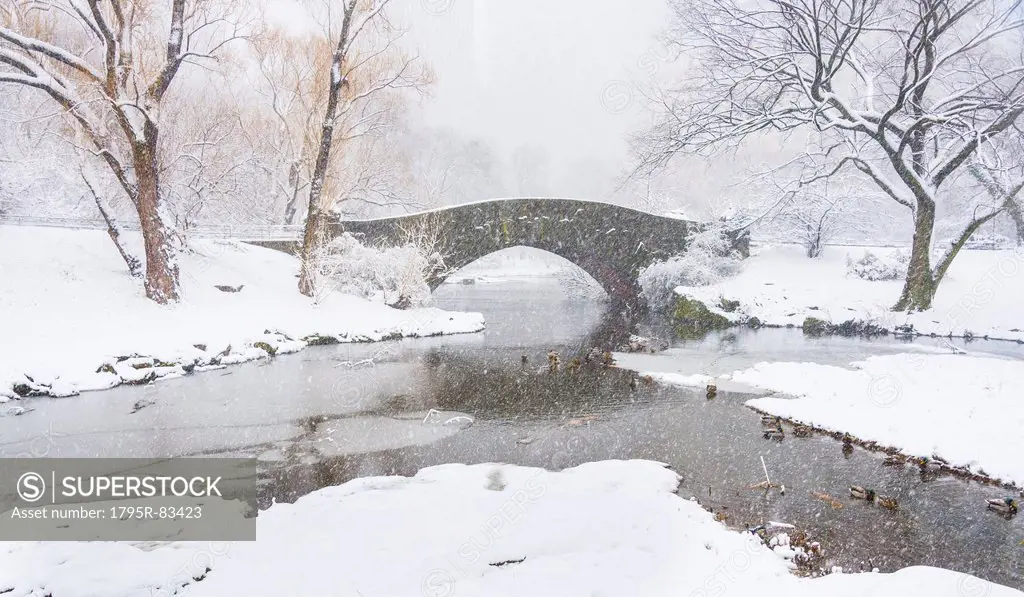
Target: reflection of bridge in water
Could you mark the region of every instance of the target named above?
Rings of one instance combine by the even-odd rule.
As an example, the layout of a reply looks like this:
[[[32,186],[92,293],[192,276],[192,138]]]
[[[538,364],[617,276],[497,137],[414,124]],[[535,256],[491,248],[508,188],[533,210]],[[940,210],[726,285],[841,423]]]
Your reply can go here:
[[[686,249],[689,235],[700,227],[695,222],[665,217],[606,203],[570,199],[518,198],[478,202],[407,215],[370,220],[339,220],[331,223],[330,237],[349,232],[367,244],[401,244],[414,234],[427,234],[436,237],[436,248],[443,256],[450,273],[488,254],[515,246],[534,247],[562,257],[578,266],[595,279],[614,300],[633,305],[639,296],[638,276],[641,270],[655,261],[683,253]],[[255,241],[255,244],[290,251],[292,243],[277,241]],[[736,247],[745,254],[747,249],[747,237],[739,236]],[[433,288],[443,282],[444,276],[430,281]]]

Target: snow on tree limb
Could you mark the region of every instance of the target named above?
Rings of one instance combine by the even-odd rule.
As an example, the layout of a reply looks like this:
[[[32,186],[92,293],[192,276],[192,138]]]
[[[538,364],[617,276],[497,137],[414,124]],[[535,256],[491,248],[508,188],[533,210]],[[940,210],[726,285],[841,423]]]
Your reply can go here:
[[[824,176],[833,176],[846,165],[867,175],[890,199],[913,210],[915,221],[914,253],[900,307],[927,308],[947,267],[946,258],[934,270],[929,264],[936,207],[944,189],[977,152],[1013,129],[1024,113],[1024,66],[1013,56],[1020,48],[1024,22],[1021,17],[1022,0],[845,0],[839,3],[810,0],[671,0],[676,19],[668,38],[693,61],[684,84],[662,91],[655,100],[662,115],[649,130],[636,138],[639,173],[661,168],[679,153],[704,153],[725,146],[737,146],[755,134],[806,129],[844,152]],[[960,243],[997,215],[985,210],[971,217],[957,238]]]
[[[59,106],[88,146],[88,153],[102,160],[136,210],[142,230],[146,257],[146,295],[161,303],[179,299],[174,223],[166,210],[166,188],[160,181],[162,155],[160,142],[162,99],[182,64],[190,57],[209,56],[238,35],[237,28],[218,41],[216,32],[195,36],[209,27],[219,29],[227,22],[212,13],[210,0],[197,0],[186,6],[186,0],[172,0],[169,13],[163,14],[158,6],[148,11],[131,4],[126,12],[121,0],[39,0],[14,3],[0,27],[0,83],[40,90]],[[163,64],[156,65],[156,74],[151,81],[142,80],[153,72],[150,60],[153,48],[147,46],[165,15],[169,20],[169,35]],[[83,179],[108,225],[112,220],[94,183]],[[124,255],[113,226],[109,225],[112,239]]]

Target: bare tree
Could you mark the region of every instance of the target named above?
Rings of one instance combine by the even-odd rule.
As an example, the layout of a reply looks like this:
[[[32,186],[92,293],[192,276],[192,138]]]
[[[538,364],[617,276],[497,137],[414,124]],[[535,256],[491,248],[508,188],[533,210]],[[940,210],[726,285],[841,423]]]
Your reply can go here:
[[[866,197],[854,187],[838,185],[825,181],[819,184],[800,187],[787,191],[783,190],[784,200],[778,203],[777,210],[767,218],[766,226],[779,232],[789,241],[795,241],[804,247],[808,258],[819,258],[824,247],[844,232],[865,232],[877,209],[876,202],[871,200],[870,193]]]
[[[327,218],[332,206],[340,197],[324,193],[329,180],[329,166],[335,144],[367,135],[387,126],[386,115],[390,113],[383,96],[386,92],[404,88],[418,88],[426,82],[427,72],[417,68],[416,59],[407,57],[396,49],[395,42],[401,34],[384,13],[391,0],[346,0],[342,7],[340,29],[330,63],[326,100],[321,123],[313,169],[310,177],[307,210],[301,253],[299,291],[308,297],[314,293],[313,272],[318,247],[323,244]],[[326,16],[329,37],[334,38],[331,15]]]
[[[407,136],[405,145],[410,163],[410,194],[417,197],[419,204],[429,207],[437,207],[481,200],[501,196],[503,187],[495,174],[494,156],[489,146],[482,141],[474,139],[467,140],[450,129],[430,129],[422,133]]]
[[[803,246],[809,259],[820,257],[825,246],[841,235],[877,233],[886,217],[891,219],[882,196],[860,172],[849,170],[835,170],[835,164],[827,162],[827,157],[805,151],[778,166],[755,173],[741,184],[754,199],[749,206],[757,216],[752,224],[762,231],[788,242],[796,242]],[[822,172],[828,172],[829,176],[821,176]]]
[[[310,179],[319,142],[318,125],[325,106],[333,44],[326,35],[294,37],[274,28],[269,27],[253,39],[253,48],[260,75],[256,91],[264,99],[258,106],[269,106],[269,117],[266,122],[254,123],[252,117],[245,128],[253,145],[269,155],[267,166],[270,170],[275,192],[285,198],[284,219],[285,224],[294,224],[304,197],[308,194]],[[259,110],[251,109],[246,116],[264,117]]]
[[[260,193],[256,157],[244,141],[243,126],[236,117],[237,100],[231,97],[226,88],[232,84],[234,77],[209,76],[204,72],[180,81],[176,95],[178,100],[164,109],[165,124],[161,132],[162,176],[163,195],[177,232],[185,241],[191,229],[202,223],[216,223],[221,226],[248,225],[270,221],[268,214],[274,207],[270,193]]]
[[[671,42],[693,60],[692,77],[684,86],[664,92],[657,99],[664,117],[638,140],[642,169],[658,168],[678,152],[702,152],[723,145],[734,145],[755,134],[804,130],[813,132],[836,167],[820,175],[825,177],[850,166],[867,175],[890,199],[910,210],[915,221],[912,254],[904,289],[894,308],[902,311],[929,309],[937,288],[960,249],[978,228],[1007,209],[1009,203],[976,209],[933,268],[931,258],[936,207],[947,182],[963,169],[983,145],[1012,128],[1024,111],[1024,63],[1021,59],[1021,0],[671,0],[676,18],[669,35]]]
[[[182,66],[213,58],[216,52],[238,35],[236,29],[213,12],[213,2],[173,0],[166,7],[126,0],[9,0],[0,15],[0,82],[36,89],[62,109],[90,153],[102,160],[136,209],[142,230],[146,263],[145,286],[147,297],[160,303],[175,301],[180,297],[173,226],[164,206],[160,158],[161,111],[166,95]],[[157,49],[161,33],[166,41],[162,49]]]
[[[1024,132],[1016,124],[1013,132],[999,139],[994,139],[973,156],[968,165],[968,171],[983,188],[995,205],[1005,205],[1006,211],[1015,228],[1016,243],[1024,246],[1024,199],[1021,192],[1024,187],[1024,162],[1021,158],[1024,153]]]
[[[94,165],[106,168],[99,160],[92,160],[87,152],[81,152],[66,139],[67,127],[60,117],[61,110],[49,102],[38,102],[37,90],[24,86],[0,85],[0,196],[0,200],[6,200],[9,215],[34,215],[59,213],[82,218],[95,217],[96,205],[87,188],[83,188],[82,169],[94,180],[102,180],[89,166]],[[80,164],[83,168],[75,168],[73,164]]]
[[[97,185],[91,182],[83,166],[79,172],[83,182],[92,196],[99,211],[107,227],[108,234],[128,268],[130,276],[137,277],[141,275],[142,264],[137,258],[129,253],[121,241],[121,229],[113,218],[113,211],[108,204],[101,191],[97,189]]]

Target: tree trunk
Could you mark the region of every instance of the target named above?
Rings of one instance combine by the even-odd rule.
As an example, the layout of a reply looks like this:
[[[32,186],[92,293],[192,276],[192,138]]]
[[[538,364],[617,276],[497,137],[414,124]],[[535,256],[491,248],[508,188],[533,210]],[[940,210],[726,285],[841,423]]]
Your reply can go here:
[[[1007,210],[1015,226],[1016,232],[1016,241],[1018,246],[1024,246],[1024,211],[1019,200],[1012,199],[1008,201]]]
[[[145,289],[147,297],[161,304],[178,301],[180,297],[179,286],[179,272],[175,259],[175,249],[172,243],[172,235],[161,215],[161,198],[159,188],[159,168],[156,157],[156,135],[155,130],[145,141],[134,141],[132,154],[138,188],[137,209],[143,238],[146,261]]]
[[[930,262],[930,254],[935,216],[935,205],[929,200],[919,200],[915,217],[915,230],[913,238],[913,245],[904,287],[900,297],[893,309],[901,311],[925,310],[930,308],[936,289]]]
[[[299,184],[299,178],[300,166],[299,162],[293,162],[289,169],[289,187],[291,194],[286,204],[284,216],[286,225],[293,225],[297,213],[300,193]]]
[[[83,181],[93,197],[99,211],[107,226],[107,232],[127,266],[132,277],[141,277],[141,262],[126,250],[120,240],[120,229],[113,220],[105,203],[105,201],[96,190],[82,170],[81,174]]]
[[[300,257],[299,293],[312,297],[315,291],[315,280],[316,254],[321,244],[323,225],[321,211],[313,207],[313,203],[311,202],[305,225]]]
[[[284,218],[284,223],[287,225],[293,225],[298,208],[298,193],[294,193],[288,200],[285,207]]]
[[[325,230],[324,213],[322,206],[322,197],[332,146],[334,129],[342,85],[342,81],[332,78],[317,157],[310,183],[310,187],[300,264],[299,293],[312,297],[315,290],[314,272],[316,267],[315,260]],[[340,55],[335,55],[333,72],[340,72]],[[343,36],[347,35],[347,19]]]
[[[328,102],[328,109],[323,128],[318,158],[310,186],[310,194],[300,259],[299,293],[312,297],[315,291],[315,274],[317,253],[320,248],[325,227],[324,213],[321,207],[322,193],[333,136],[334,117],[337,101],[337,95],[332,93]]]

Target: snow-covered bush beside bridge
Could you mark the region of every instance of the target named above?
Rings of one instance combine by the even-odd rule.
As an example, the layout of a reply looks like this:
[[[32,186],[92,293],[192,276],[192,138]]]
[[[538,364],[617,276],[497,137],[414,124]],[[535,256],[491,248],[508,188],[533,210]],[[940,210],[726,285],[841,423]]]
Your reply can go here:
[[[445,268],[444,260],[439,252],[420,243],[411,241],[400,246],[378,247],[367,246],[347,232],[326,244],[317,260],[317,299],[327,293],[338,292],[364,298],[370,301],[402,309],[429,304],[431,293],[427,279],[443,272]]]
[[[675,289],[682,286],[705,286],[717,283],[739,271],[740,263],[739,256],[732,250],[733,242],[722,227],[713,227],[691,236],[685,253],[650,265],[639,275],[639,281],[642,291],[642,297],[652,309],[661,310],[671,306],[676,296]]]

